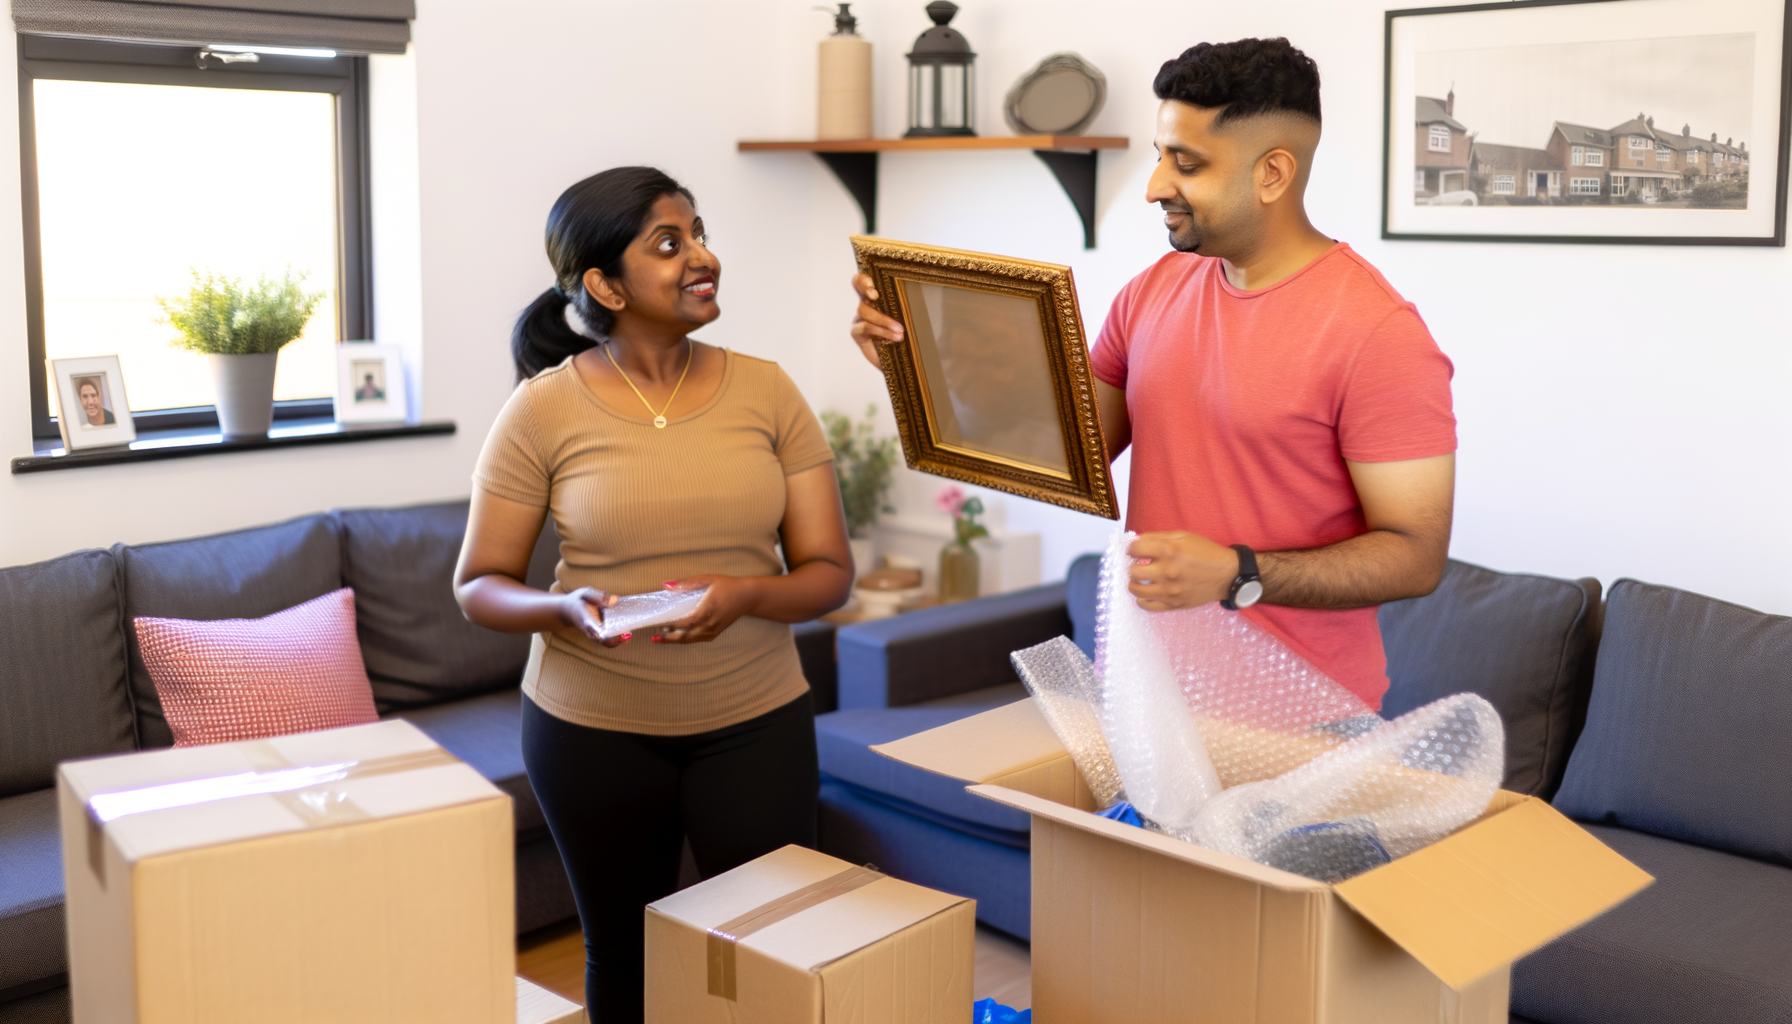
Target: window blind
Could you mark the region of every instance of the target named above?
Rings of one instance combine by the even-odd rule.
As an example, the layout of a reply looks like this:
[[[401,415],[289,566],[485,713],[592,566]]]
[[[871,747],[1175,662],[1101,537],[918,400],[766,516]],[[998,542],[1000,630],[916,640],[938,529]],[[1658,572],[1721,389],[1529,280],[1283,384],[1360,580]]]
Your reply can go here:
[[[189,0],[183,3],[149,2],[145,0],[11,0],[15,29],[21,33],[198,45],[211,44],[316,48],[359,54],[404,52],[410,39],[410,20],[415,16],[415,0]]]

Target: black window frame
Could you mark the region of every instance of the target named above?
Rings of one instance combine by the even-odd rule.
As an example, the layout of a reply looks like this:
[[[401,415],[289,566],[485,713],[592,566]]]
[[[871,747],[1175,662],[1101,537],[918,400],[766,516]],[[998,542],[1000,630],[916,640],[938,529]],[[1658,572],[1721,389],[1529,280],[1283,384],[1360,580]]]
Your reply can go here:
[[[59,439],[46,382],[43,287],[35,128],[34,81],[42,79],[331,93],[336,97],[337,163],[338,330],[340,340],[373,339],[367,68],[366,56],[305,57],[260,53],[257,61],[223,64],[209,57],[200,68],[202,47],[71,38],[22,34],[18,38],[20,147],[28,353],[33,441]],[[213,405],[133,413],[137,431],[215,429],[219,423]],[[275,420],[329,418],[333,416],[332,400],[276,402]]]

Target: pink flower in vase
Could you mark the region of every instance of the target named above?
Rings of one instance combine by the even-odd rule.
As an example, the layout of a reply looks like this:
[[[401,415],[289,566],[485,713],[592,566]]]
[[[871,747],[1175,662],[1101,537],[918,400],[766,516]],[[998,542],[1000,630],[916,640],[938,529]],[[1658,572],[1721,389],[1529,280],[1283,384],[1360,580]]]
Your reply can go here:
[[[936,506],[941,513],[956,518],[960,509],[966,501],[966,494],[960,486],[952,485],[941,490],[936,498]]]

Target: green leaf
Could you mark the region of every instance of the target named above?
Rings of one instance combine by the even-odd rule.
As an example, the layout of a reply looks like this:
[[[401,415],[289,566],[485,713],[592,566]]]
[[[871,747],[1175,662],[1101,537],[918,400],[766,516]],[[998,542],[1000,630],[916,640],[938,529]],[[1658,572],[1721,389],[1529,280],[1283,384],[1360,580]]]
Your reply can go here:
[[[301,286],[306,276],[288,271],[278,280],[262,277],[253,288],[244,289],[240,279],[192,268],[193,285],[183,298],[156,298],[164,313],[162,322],[174,327],[179,335],[171,341],[176,346],[207,354],[233,355],[276,352],[302,334],[324,294],[305,292]]]

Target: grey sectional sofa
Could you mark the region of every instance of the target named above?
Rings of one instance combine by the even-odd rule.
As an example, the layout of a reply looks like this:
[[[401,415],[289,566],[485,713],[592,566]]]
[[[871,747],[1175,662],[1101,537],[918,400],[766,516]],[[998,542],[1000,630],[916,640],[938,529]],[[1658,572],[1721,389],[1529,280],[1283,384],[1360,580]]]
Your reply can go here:
[[[1499,708],[1508,736],[1506,788],[1546,798],[1656,878],[1655,884],[1612,911],[1518,962],[1513,978],[1513,1024],[1792,1024],[1792,621],[1673,589],[1621,579],[1603,604],[1597,582],[1507,574],[1453,561],[1435,594],[1382,607],[1380,617],[1392,685],[1381,710],[1390,717],[1456,691],[1478,692]],[[844,628],[839,633],[839,710],[816,719],[822,773],[822,849],[943,890],[976,897],[981,920],[1024,938],[1030,926],[1029,825],[1026,816],[969,796],[957,782],[877,757],[865,748],[1024,697],[1006,664],[1008,651],[1066,633],[1091,650],[1097,565],[1092,556],[1074,563],[1066,583]]]
[[[169,745],[171,736],[126,624],[136,614],[208,619],[263,616],[346,585],[355,588],[359,641],[380,711],[409,719],[512,796],[515,802],[518,930],[529,930],[575,915],[570,888],[521,764],[519,681],[530,640],[483,630],[464,621],[449,583],[467,519],[465,502],[400,509],[341,511],[206,538],[78,552],[40,564],[0,569],[0,1024],[67,1024],[62,875],[52,776],[59,761]],[[549,527],[534,553],[529,580],[542,587],[551,581],[558,550]]]

